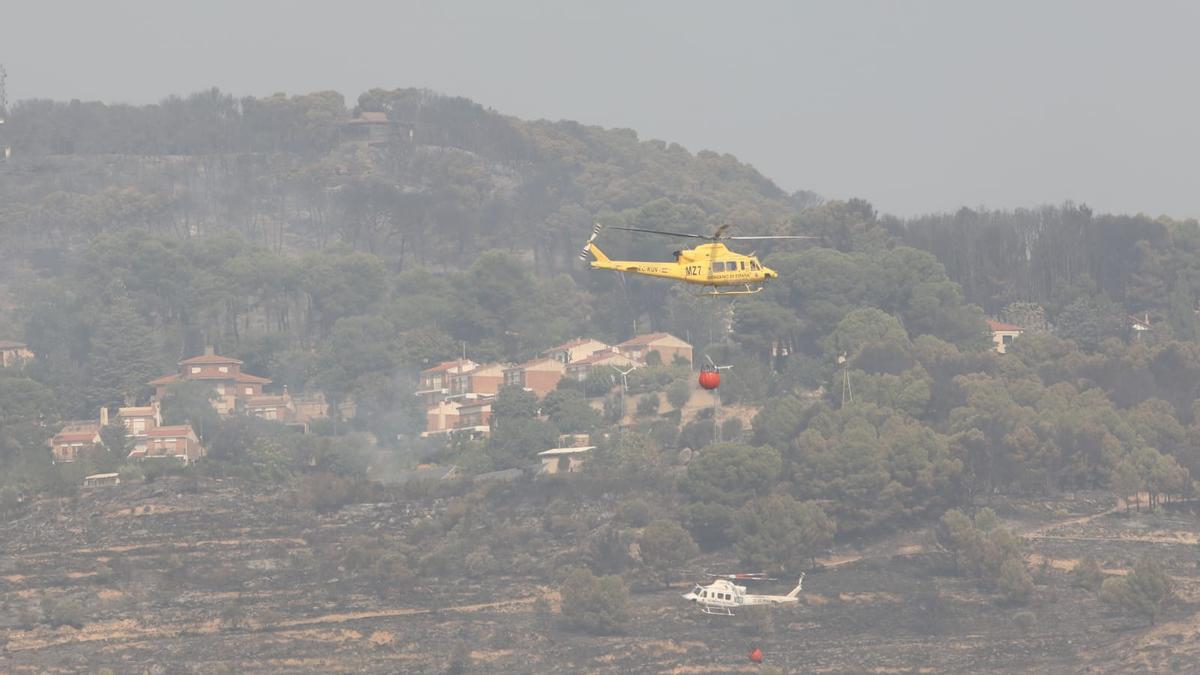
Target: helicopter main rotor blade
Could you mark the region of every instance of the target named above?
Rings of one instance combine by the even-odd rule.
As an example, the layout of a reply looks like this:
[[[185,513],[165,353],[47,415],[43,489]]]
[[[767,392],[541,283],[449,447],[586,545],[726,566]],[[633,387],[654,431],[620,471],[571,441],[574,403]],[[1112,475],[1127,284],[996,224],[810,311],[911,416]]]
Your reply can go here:
[[[736,240],[760,240],[783,239],[816,239],[821,238],[816,236],[796,235],[763,235],[761,236],[735,236],[725,237],[725,239]]]
[[[654,234],[666,236],[670,236],[701,239],[706,240],[710,240],[714,237],[689,233],[683,233],[636,228],[613,226],[610,229],[615,229],[629,231]]]

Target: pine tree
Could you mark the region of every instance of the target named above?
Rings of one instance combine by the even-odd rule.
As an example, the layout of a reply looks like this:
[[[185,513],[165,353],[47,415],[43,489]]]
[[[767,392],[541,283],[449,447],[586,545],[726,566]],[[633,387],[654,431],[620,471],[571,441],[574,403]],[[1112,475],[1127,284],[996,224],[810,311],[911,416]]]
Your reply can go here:
[[[148,381],[162,374],[162,367],[154,360],[158,351],[154,343],[151,326],[139,315],[130,301],[123,296],[113,300],[98,318],[91,340],[90,358],[87,365],[86,398],[89,414],[100,406],[124,406],[127,400],[135,399],[146,390]]]
[[[1171,580],[1159,563],[1149,557],[1139,562],[1133,571],[1125,577],[1126,585],[1125,592],[1122,596],[1121,605],[1129,612],[1149,618],[1152,626],[1167,602],[1173,595]]]

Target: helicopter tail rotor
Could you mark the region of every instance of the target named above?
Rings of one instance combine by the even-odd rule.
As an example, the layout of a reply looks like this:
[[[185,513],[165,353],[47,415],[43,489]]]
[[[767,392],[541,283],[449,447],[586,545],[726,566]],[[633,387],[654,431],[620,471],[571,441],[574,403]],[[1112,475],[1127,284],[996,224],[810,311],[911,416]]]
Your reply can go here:
[[[595,241],[599,234],[603,226],[599,223],[596,222],[591,235],[580,252],[579,256],[580,260],[586,262],[593,242]]]

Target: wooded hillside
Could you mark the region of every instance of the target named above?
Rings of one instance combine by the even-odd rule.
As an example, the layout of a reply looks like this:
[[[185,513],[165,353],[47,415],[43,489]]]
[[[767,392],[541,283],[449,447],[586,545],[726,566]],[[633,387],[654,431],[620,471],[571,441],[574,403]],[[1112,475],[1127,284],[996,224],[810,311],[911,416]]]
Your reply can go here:
[[[508,117],[467,100],[403,88],[367,92],[351,107],[335,92],[239,99],[214,89],[144,107],[26,100],[14,106],[4,132],[15,153],[0,169],[1,338],[25,340],[39,357],[24,373],[0,377],[0,408],[7,412],[0,437],[5,462],[31,462],[57,421],[149,395],[144,383],[210,343],[281,385],[361,402],[356,426],[400,450],[410,448],[422,414],[411,397],[417,369],[466,352],[476,360],[521,360],[568,338],[587,334],[614,342],[651,329],[672,332],[735,367],[723,389],[727,401],[762,406],[752,430],[729,429],[736,448],[727,455],[762,480],[730,496],[702,462],[689,468],[678,517],[698,533],[702,523],[731,523],[744,504],[782,488],[798,501],[818,500],[845,532],[934,515],[982,490],[1051,491],[1072,485],[1191,494],[1200,424],[1193,409],[1200,371],[1195,298],[1200,289],[1200,227],[1196,222],[1096,214],[1080,205],[925,216],[906,221],[877,213],[865,200],[827,201],[803,191],[790,195],[732,156],[638,138],[635,132]],[[574,256],[595,222],[703,233],[725,222],[746,233],[805,233],[820,239],[763,246],[758,252],[782,275],[763,294],[742,300],[698,298],[671,284],[585,271]],[[497,433],[487,444],[444,448],[442,457],[481,470],[518,465],[556,433],[611,429],[613,416],[555,413],[612,388],[602,384],[560,396],[538,416],[522,405],[499,406]],[[679,445],[701,448],[713,439],[712,421],[681,427],[679,418],[646,414],[635,437],[640,451],[612,454],[609,471],[664,464]],[[611,254],[667,259],[675,243],[608,231],[602,237]],[[985,313],[1025,328],[1006,356],[991,352]],[[362,141],[350,121],[380,111],[390,120],[383,143]],[[257,467],[243,438],[214,454]],[[692,376],[665,370],[643,387],[653,393]],[[46,403],[35,410],[6,403],[31,396]],[[1132,333],[1128,316],[1140,316],[1153,330]]]

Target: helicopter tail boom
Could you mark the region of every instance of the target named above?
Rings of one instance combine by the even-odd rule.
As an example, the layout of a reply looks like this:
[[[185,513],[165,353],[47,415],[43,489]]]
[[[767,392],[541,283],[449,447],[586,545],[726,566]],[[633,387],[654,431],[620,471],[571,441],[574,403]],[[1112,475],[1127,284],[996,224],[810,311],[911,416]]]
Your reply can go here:
[[[581,254],[581,258],[586,260],[586,254],[590,253],[595,258],[592,262],[593,267],[614,269],[607,266],[613,263],[591,240],[585,246]]]
[[[804,578],[804,574],[803,572],[799,578],[797,586],[790,592],[788,593],[786,597],[791,598],[798,598],[800,591],[801,593]]]
[[[590,240],[585,245],[580,257],[586,261],[589,252],[593,258],[590,262],[590,268],[632,273],[654,277],[679,279],[684,277],[683,271],[679,265],[674,263],[667,263],[640,261],[612,260]]]

